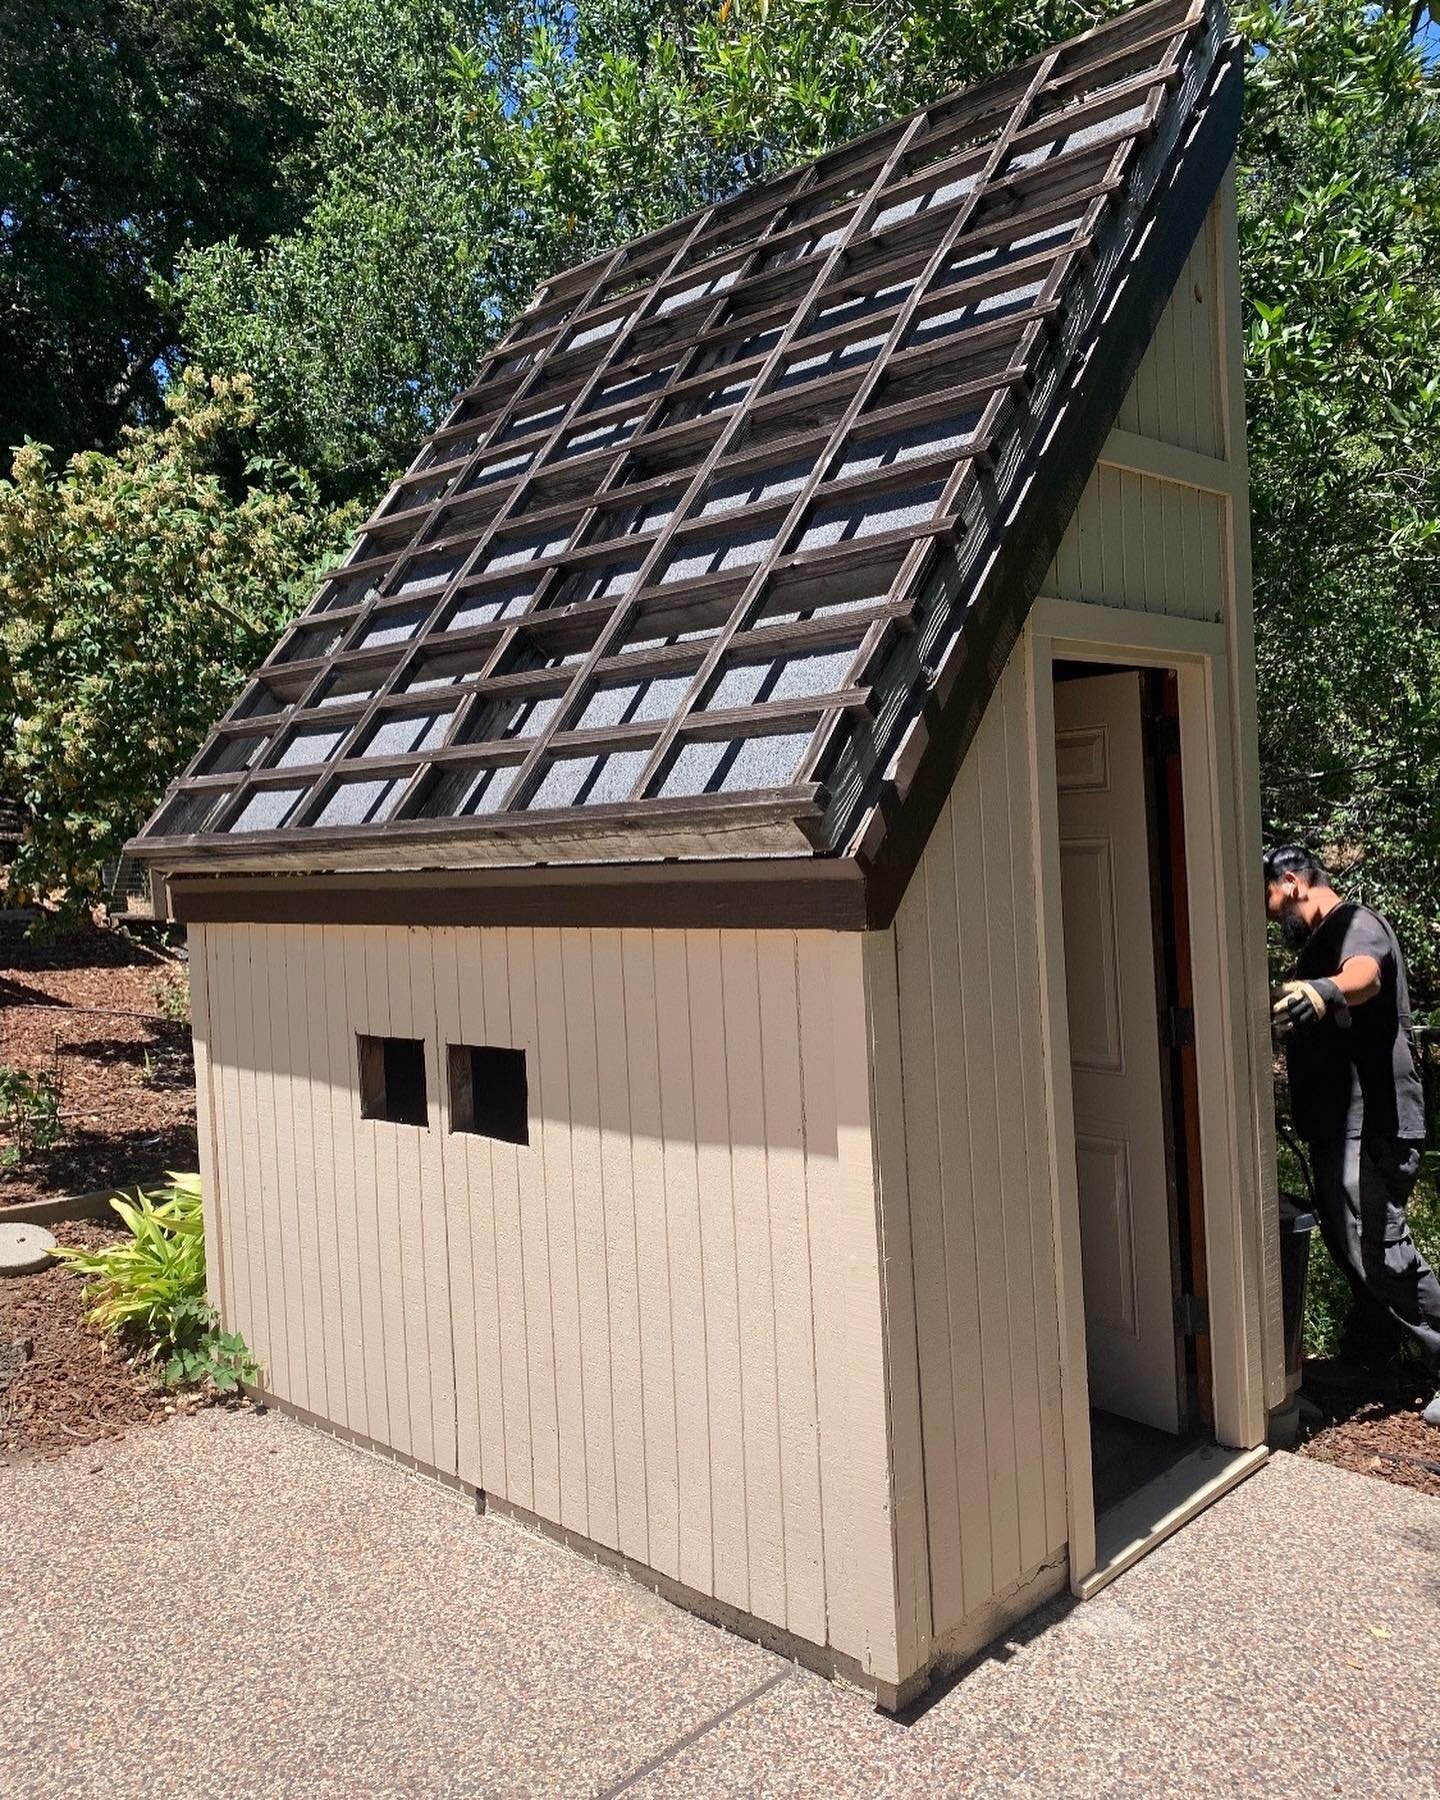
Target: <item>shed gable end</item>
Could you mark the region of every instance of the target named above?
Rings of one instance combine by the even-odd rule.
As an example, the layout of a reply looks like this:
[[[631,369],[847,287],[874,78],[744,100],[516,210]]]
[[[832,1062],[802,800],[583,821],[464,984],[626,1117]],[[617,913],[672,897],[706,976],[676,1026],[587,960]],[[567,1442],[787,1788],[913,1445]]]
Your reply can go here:
[[[1227,379],[1241,352],[1225,331],[1225,293],[1236,272],[1235,245],[1227,240],[1219,201],[1210,211],[1117,415],[1117,420],[1042,584],[1041,595],[1213,623],[1223,620],[1226,609],[1226,539],[1229,502],[1244,478],[1233,457]]]

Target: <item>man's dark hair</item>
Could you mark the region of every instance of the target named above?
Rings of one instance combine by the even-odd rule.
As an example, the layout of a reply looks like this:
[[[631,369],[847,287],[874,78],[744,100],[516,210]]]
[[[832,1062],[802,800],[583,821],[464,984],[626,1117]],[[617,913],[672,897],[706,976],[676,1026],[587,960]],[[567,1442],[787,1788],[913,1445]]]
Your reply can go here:
[[[1265,851],[1263,859],[1264,878],[1267,886],[1280,881],[1287,873],[1302,877],[1309,885],[1331,886],[1330,876],[1324,867],[1309,849],[1299,844],[1287,844],[1273,847]]]

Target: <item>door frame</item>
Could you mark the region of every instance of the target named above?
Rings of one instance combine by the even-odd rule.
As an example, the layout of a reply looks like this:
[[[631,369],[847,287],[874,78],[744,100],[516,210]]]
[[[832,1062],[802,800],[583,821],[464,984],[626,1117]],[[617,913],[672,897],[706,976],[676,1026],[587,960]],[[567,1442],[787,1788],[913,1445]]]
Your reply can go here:
[[[1263,1206],[1270,1129],[1259,1096],[1269,1094],[1267,1009],[1262,935],[1248,919],[1258,905],[1258,856],[1244,856],[1228,649],[1223,625],[1049,598],[1036,601],[1025,632],[1041,964],[1041,1041],[1050,1099],[1048,1143],[1056,1261],[1071,1588],[1078,1592],[1096,1570],[1096,1537],[1061,900],[1053,667],[1059,659],[1167,669],[1176,673],[1179,693],[1181,768],[1194,998],[1200,1153],[1208,1270],[1215,1438],[1219,1445],[1250,1451],[1265,1440],[1267,1340],[1278,1325],[1265,1301],[1270,1246]]]

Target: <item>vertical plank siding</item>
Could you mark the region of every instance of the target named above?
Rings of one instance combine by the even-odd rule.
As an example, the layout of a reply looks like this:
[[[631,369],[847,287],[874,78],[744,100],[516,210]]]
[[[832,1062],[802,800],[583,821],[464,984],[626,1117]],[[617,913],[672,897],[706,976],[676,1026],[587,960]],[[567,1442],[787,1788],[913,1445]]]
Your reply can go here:
[[[913,1376],[917,1388],[925,1545],[910,1561],[927,1579],[933,1645],[965,1640],[990,1606],[1067,1548],[1067,1491],[1047,1086],[1041,1039],[1042,983],[1030,711],[1024,642],[1010,658],[885,944],[873,951],[869,967],[880,1205],[886,1254],[909,1239],[913,1345],[906,1344],[904,1299],[889,1318],[900,1595],[905,1595],[905,1412],[898,1380]],[[1209,622],[1228,621],[1236,606],[1234,509],[1244,494],[1243,444],[1236,441],[1238,352],[1224,274],[1234,264],[1233,228],[1216,202],[1119,412],[1113,459],[1094,468],[1043,588],[1066,600]]]
[[[1218,621],[1225,609],[1230,577],[1227,496],[1101,462],[1092,472],[1045,581],[1043,592],[1061,598],[1205,621]],[[1220,252],[1219,204],[1211,210],[1119,411],[1117,428],[1134,436],[1224,462],[1229,454],[1223,385],[1227,348],[1221,336],[1225,299]]]
[[[1061,598],[1213,622],[1221,618],[1225,597],[1225,500],[1221,495],[1102,464],[1092,474],[1059,547],[1043,591]]]
[[[271,1392],[851,1660],[886,1682],[904,1678],[895,1624],[886,1380],[861,942],[823,933],[237,926],[198,928],[192,941],[208,1123],[207,1185],[226,1268],[215,1296],[261,1360]],[[530,1142],[520,1146],[450,1130],[449,1043],[513,1046],[526,1052]],[[357,1032],[424,1040],[428,1122],[425,1129],[359,1117]]]
[[[1227,451],[1223,394],[1225,367],[1221,338],[1224,298],[1219,251],[1219,203],[1210,211],[1120,409],[1116,422],[1121,429],[1209,456],[1224,457]]]
[[[1024,658],[1008,664],[894,924],[890,947],[901,1081],[882,1107],[897,1116],[880,1123],[882,1212],[904,1209],[911,1247],[931,1610],[936,1643],[956,1637],[990,1605],[1064,1550],[1066,1534],[1057,1316],[1044,1129],[1046,1094],[1038,1028],[1039,980]]]

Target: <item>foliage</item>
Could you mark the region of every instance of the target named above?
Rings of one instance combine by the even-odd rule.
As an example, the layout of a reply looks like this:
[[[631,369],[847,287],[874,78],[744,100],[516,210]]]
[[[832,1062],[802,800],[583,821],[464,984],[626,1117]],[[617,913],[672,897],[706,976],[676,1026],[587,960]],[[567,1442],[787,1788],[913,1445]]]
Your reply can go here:
[[[261,14],[233,0],[197,0],[190,46],[232,5],[236,29],[178,92],[208,94],[241,59],[233,149],[265,147],[281,218],[214,229],[202,211],[172,267],[151,258],[156,307],[180,319],[186,354],[227,378],[246,378],[243,409],[210,444],[253,442],[265,458],[247,501],[283,512],[263,555],[232,536],[207,587],[209,622],[178,685],[176,714],[155,710],[161,681],[127,669],[108,679],[63,644],[27,652],[51,693],[14,771],[42,801],[26,879],[84,890],[191,744],[301,588],[295,571],[333,538],[320,504],[373,499],[547,274],[681,215],[1120,9],[1125,0],[875,0],[843,8],[833,0],[500,0],[271,0]],[[1435,78],[1412,46],[1410,8],[1355,0],[1249,0],[1234,15],[1252,45],[1239,188],[1254,526],[1262,763],[1267,831],[1316,841],[1352,891],[1385,907],[1405,938],[1421,1000],[1440,989],[1440,562],[1440,290],[1440,127]],[[193,505],[146,506],[150,461],[166,462],[163,427],[146,450],[129,439],[115,461],[137,493],[111,554],[93,532],[65,552],[97,618],[114,590],[125,613],[142,567],[159,654],[139,656],[146,670],[173,669],[172,648],[195,624]],[[67,483],[26,463],[22,570],[44,565],[52,540],[48,510]],[[71,732],[103,719],[107,753],[71,769]],[[182,0],[108,0],[115,18],[163,17]],[[248,637],[216,609],[229,596],[264,629]],[[47,571],[48,614],[69,619],[77,606]]]
[[[19,900],[62,894],[74,908],[101,892],[100,865],[114,858],[305,597],[315,567],[340,544],[346,522],[321,508],[302,476],[278,466],[234,468],[230,443],[255,417],[245,378],[208,380],[192,370],[169,392],[164,424],[127,430],[116,454],[84,453],[57,472],[40,445],[26,444],[15,458],[11,482],[0,482],[0,719],[14,722],[0,737],[0,785],[24,799],[31,821],[10,876]]]
[[[151,282],[171,274],[182,246],[232,238],[253,244],[294,222],[297,198],[276,175],[283,155],[303,137],[304,118],[280,90],[261,7],[252,0],[9,0],[0,12],[0,366],[13,374],[0,388],[0,449],[34,436],[57,447],[62,457],[79,448],[112,448],[121,422],[154,416],[178,355],[175,313]]]
[[[1440,983],[1440,284],[1440,118],[1435,81],[1410,43],[1411,14],[1342,0],[1316,0],[1308,7],[1254,5],[1236,16],[1262,54],[1251,57],[1239,196],[1247,350],[1262,776],[1269,834],[1312,841],[1327,853],[1348,892],[1381,906],[1398,923],[1421,994]]]
[[[169,1186],[153,1194],[137,1190],[133,1204],[116,1196],[110,1204],[132,1234],[129,1239],[96,1251],[61,1246],[53,1253],[77,1274],[90,1278],[85,1294],[89,1319],[103,1330],[133,1340],[169,1385],[193,1384],[207,1379],[222,1393],[258,1379],[258,1370],[241,1337],[220,1331],[216,1314],[205,1298],[205,1259],[200,1180],[196,1174],[170,1174]]]
[[[158,1010],[164,1018],[173,1023],[188,1023],[190,1019],[190,985],[188,969],[177,967],[168,971],[152,984],[152,990]]]
[[[14,1167],[23,1163],[36,1151],[51,1148],[61,1140],[63,1129],[59,1114],[60,1086],[58,1078],[52,1071],[29,1072],[7,1065],[0,1065],[0,1127],[9,1141],[0,1150],[0,1166]]]
[[[1037,49],[1117,8],[1121,0],[976,0],[966,6],[884,0],[843,8],[831,0],[699,4],[696,0],[577,0],[579,4],[483,7],[455,0],[282,0],[271,13],[291,103],[308,111],[315,199],[299,227],[258,247],[227,243],[198,248],[183,259],[174,292],[192,352],[209,368],[248,373],[260,402],[259,430],[265,449],[314,471],[328,497],[371,496],[410,453],[541,278]]]
[[[464,151],[449,74],[451,43],[478,41],[488,10],[460,0],[276,0],[267,17],[277,39],[285,102],[306,114],[309,134],[285,168],[287,186],[312,189],[312,203],[299,227],[257,246],[234,238],[208,247],[199,239],[182,259],[167,298],[183,313],[186,344],[208,368],[249,374],[259,403],[258,426],[263,449],[313,471],[327,496],[372,498],[396,466],[407,460],[432,413],[466,382],[497,327],[495,304],[481,273],[500,195]]]

